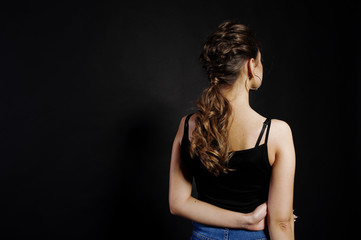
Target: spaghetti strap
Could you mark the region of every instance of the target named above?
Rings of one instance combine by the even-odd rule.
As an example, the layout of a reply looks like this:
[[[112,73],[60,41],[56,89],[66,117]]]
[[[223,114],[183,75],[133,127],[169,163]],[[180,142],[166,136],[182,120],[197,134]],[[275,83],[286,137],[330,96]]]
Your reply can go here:
[[[187,116],[185,120],[184,126],[184,130],[183,139],[189,139],[189,121],[190,117],[194,114],[193,113],[188,115]]]
[[[264,122],[262,129],[258,138],[255,146],[257,147],[259,145],[262,138],[265,130],[267,126],[268,126],[267,130],[266,135],[265,143],[267,143],[268,137],[271,121],[270,117],[269,119],[268,117]]]
[[[265,143],[269,142],[268,141],[268,138],[271,125],[271,119],[267,119],[268,121],[268,126],[266,134]]]

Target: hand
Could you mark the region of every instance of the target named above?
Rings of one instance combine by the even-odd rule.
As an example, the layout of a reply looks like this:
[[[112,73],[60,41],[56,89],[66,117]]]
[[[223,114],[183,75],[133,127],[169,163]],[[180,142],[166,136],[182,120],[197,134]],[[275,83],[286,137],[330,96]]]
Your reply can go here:
[[[298,217],[298,216],[293,213],[294,221],[295,222]],[[294,213],[294,210],[293,211]]]
[[[267,204],[265,203],[263,203],[254,210],[253,212],[249,213],[249,220],[250,220],[249,224],[247,228],[249,230],[257,231],[260,230],[264,230],[265,226],[265,218],[267,214]]]

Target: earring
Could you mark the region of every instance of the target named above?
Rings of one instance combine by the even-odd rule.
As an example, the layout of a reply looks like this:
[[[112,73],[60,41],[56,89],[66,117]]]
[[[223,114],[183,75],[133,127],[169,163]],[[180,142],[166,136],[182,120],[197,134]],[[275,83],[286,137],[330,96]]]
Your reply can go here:
[[[249,82],[251,78],[249,75],[249,79],[246,80],[246,89],[247,91],[252,90],[249,86]]]

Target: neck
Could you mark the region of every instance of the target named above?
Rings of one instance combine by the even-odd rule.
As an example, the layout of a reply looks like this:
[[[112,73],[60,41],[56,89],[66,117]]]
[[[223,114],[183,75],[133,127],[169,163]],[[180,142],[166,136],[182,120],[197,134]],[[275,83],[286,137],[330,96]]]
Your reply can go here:
[[[242,84],[243,81],[236,81],[232,87],[226,87],[222,89],[221,90],[222,95],[230,102],[232,109],[233,113],[242,112],[242,113],[252,111],[254,110],[250,107],[249,100],[249,92]]]

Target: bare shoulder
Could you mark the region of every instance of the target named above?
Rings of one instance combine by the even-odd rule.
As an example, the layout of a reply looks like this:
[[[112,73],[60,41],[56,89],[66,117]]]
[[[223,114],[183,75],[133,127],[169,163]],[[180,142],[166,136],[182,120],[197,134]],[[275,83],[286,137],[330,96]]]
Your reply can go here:
[[[177,134],[175,140],[180,144],[182,140],[184,133],[184,128],[186,119],[188,115],[186,115],[182,117],[180,121]],[[192,131],[194,129],[195,125],[195,114],[193,114],[190,118],[188,123],[189,125],[189,129]]]
[[[290,127],[288,123],[282,120],[276,119],[272,119],[271,123],[271,127],[270,131],[272,131],[272,135],[278,137],[284,137],[288,135],[291,135],[292,137],[292,132]]]
[[[174,140],[174,145],[176,142],[179,146],[181,144],[182,136],[183,138],[184,126],[185,120],[187,116],[183,116],[180,121],[178,128],[177,133]]]
[[[293,143],[293,139],[292,132],[291,128],[288,123],[282,120],[276,119],[272,119],[269,138],[269,144],[271,148],[271,153],[275,155],[285,151],[293,151],[294,148]]]
[[[190,133],[192,133],[196,126],[196,123],[197,113],[195,113],[190,117],[189,122],[189,127]]]

